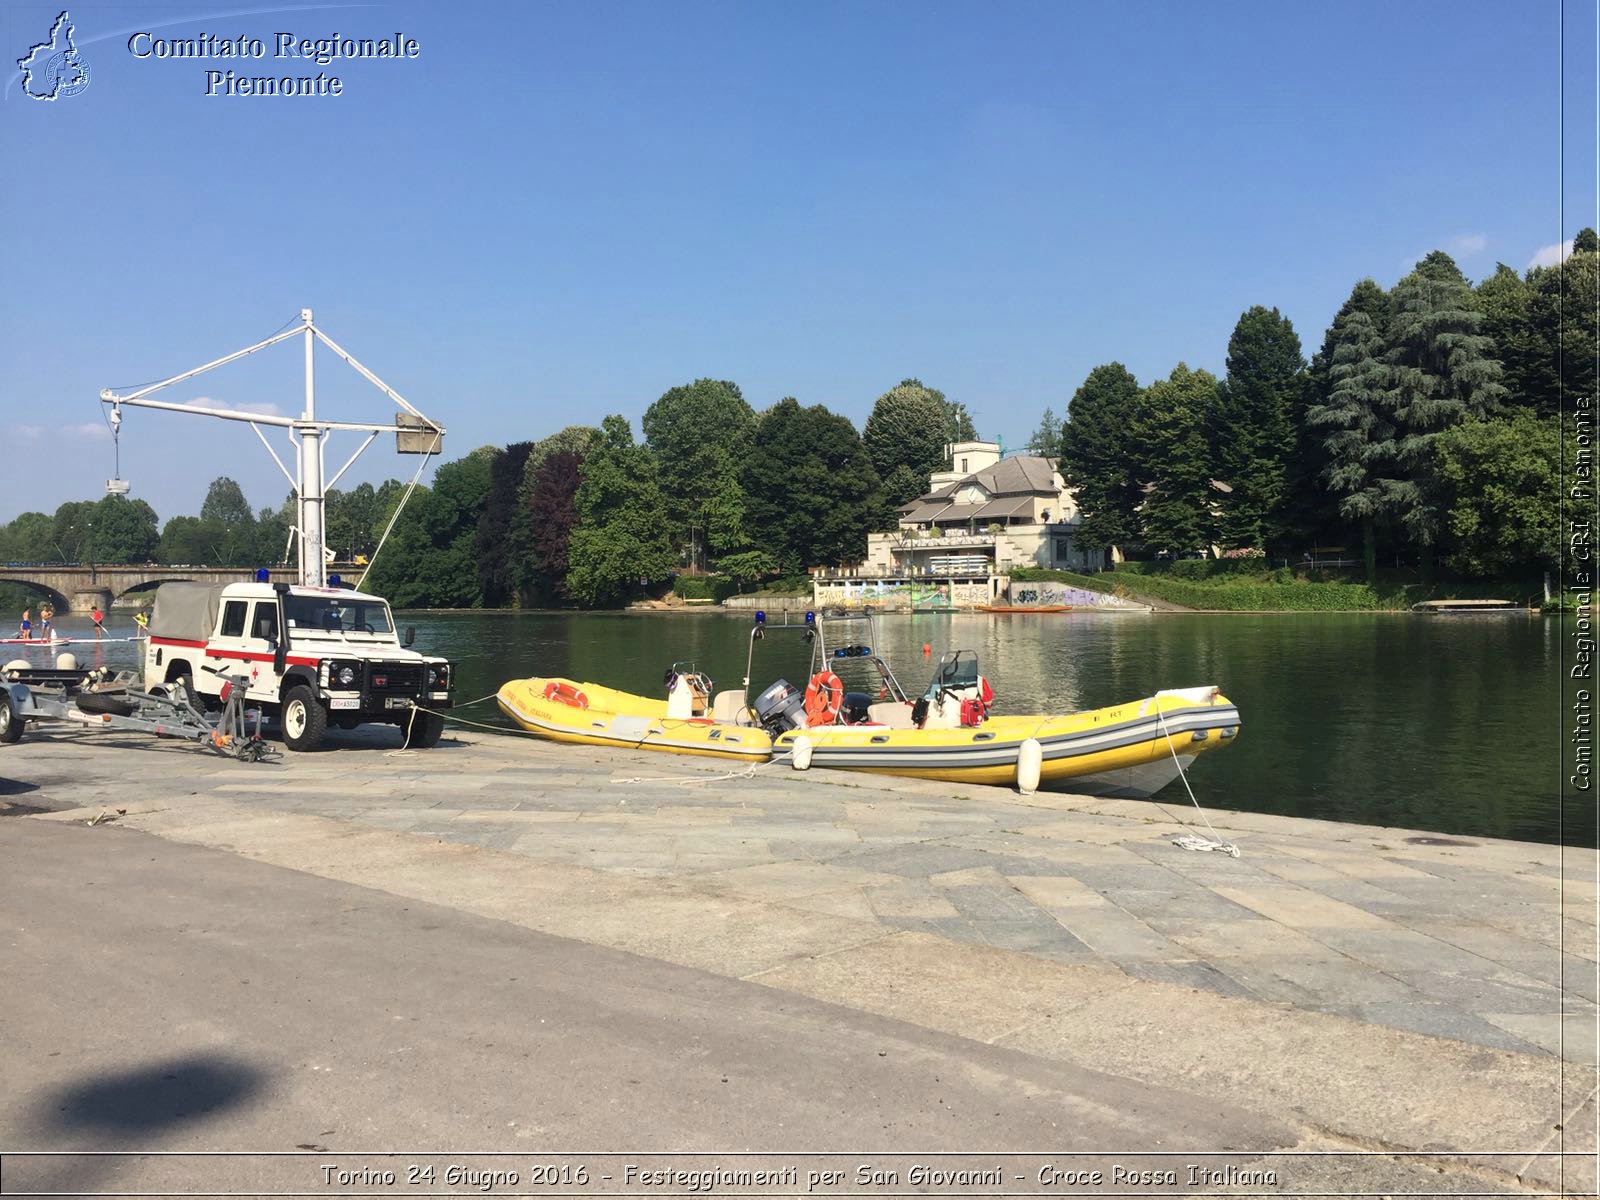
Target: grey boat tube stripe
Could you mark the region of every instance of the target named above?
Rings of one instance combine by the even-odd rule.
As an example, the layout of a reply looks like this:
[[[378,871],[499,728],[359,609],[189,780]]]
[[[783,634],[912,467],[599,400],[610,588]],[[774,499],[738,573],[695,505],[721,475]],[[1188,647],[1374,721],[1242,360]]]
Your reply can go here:
[[[954,746],[923,747],[874,745],[846,746],[819,743],[813,751],[813,761],[822,766],[832,761],[864,759],[922,767],[953,765],[972,767],[1012,764],[1024,738],[1012,741]],[[1045,761],[1060,761],[1162,738],[1162,722],[1154,718],[1145,718],[1097,730],[1084,731],[1039,739]],[[1165,732],[1175,736],[1200,730],[1235,728],[1241,724],[1236,707],[1190,710],[1165,716]],[[1177,745],[1180,755],[1186,747]]]

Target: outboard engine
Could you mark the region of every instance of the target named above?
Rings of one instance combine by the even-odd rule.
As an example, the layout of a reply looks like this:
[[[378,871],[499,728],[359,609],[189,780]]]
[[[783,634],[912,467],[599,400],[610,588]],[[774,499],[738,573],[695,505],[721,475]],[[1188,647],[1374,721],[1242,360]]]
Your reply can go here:
[[[864,724],[870,722],[870,706],[873,702],[872,697],[866,693],[857,691],[847,691],[843,697],[840,719],[846,725]]]
[[[779,679],[762,692],[755,700],[752,706],[762,727],[775,735],[805,726],[805,692],[783,679]]]

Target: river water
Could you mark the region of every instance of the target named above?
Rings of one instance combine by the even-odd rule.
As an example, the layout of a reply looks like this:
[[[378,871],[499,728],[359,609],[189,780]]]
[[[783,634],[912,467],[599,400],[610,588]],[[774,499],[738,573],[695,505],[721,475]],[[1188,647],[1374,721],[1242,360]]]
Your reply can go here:
[[[1171,687],[1217,684],[1240,708],[1244,727],[1236,743],[1196,760],[1190,778],[1202,803],[1218,807],[1474,835],[1556,841],[1562,727],[1558,683],[1561,625],[1557,619],[1525,616],[1427,617],[1405,614],[1317,615],[1066,614],[1001,616],[952,613],[883,616],[876,622],[879,645],[910,692],[921,693],[933,671],[921,648],[974,650],[1004,713],[1056,713],[1103,706]],[[693,660],[722,687],[738,687],[745,670],[749,619],[720,613],[650,614],[427,612],[397,618],[417,628],[417,647],[457,661],[459,701],[490,695],[506,678],[557,675],[662,696],[663,673],[675,660]],[[811,651],[797,629],[772,628],[757,646],[752,693],[780,675],[803,684]],[[85,663],[133,661],[133,646],[71,646]],[[1593,846],[1593,814],[1568,808],[1565,840]],[[462,711],[470,719],[505,724],[491,701]],[[117,610],[112,632],[126,634],[127,616]],[[1179,784],[1159,799],[1187,803]]]

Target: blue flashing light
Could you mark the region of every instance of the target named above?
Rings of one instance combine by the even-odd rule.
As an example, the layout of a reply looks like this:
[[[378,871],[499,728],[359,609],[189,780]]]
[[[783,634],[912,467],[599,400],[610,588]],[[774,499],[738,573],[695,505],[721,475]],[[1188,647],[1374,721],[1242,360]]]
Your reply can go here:
[[[810,625],[815,623],[815,615],[814,611],[807,611],[805,615],[805,624]]]
[[[762,610],[757,610],[754,615],[755,623],[759,625],[765,623],[766,619],[766,613]]]
[[[265,583],[270,581],[270,572],[268,568],[258,568],[254,575],[257,582]]]
[[[342,583],[341,578],[338,574],[333,574],[329,576],[328,581],[329,586],[335,588],[340,587]]]

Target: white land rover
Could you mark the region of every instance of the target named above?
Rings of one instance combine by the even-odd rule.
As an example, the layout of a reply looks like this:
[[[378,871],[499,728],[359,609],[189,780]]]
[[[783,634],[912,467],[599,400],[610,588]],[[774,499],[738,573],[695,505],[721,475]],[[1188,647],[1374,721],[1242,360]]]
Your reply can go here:
[[[226,686],[221,674],[248,671],[251,679],[246,698],[278,718],[287,748],[303,752],[319,745],[330,722],[343,729],[366,723],[395,723],[408,730],[411,747],[433,747],[443,731],[443,717],[436,711],[450,706],[451,666],[445,659],[425,657],[410,649],[413,630],[400,642],[387,601],[342,587],[313,587],[257,582],[223,584],[169,583],[158,587],[145,651],[144,680],[146,688],[182,686],[203,703],[220,702]]]

